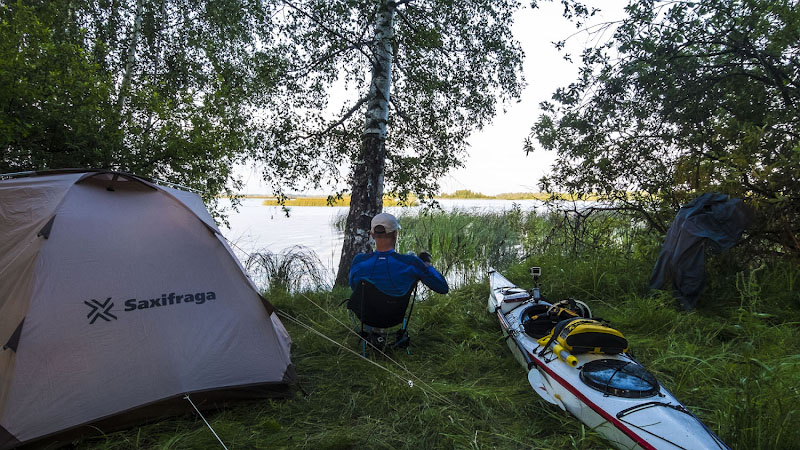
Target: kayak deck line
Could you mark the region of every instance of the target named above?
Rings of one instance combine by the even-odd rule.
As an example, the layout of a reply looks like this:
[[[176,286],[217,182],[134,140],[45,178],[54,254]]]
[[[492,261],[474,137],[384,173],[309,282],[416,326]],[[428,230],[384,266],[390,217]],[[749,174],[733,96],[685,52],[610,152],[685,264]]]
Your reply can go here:
[[[528,354],[536,365],[548,373],[548,375],[573,394],[582,402],[588,406],[598,414],[621,431],[630,438],[638,445],[647,450],[658,450],[647,442],[617,419],[613,417],[606,411],[601,408],[585,396],[576,388],[547,367],[546,364],[540,361],[529,352]]]
[[[557,348],[546,347],[523,326],[530,307],[536,305],[536,314],[542,309],[539,305],[552,306],[550,302],[542,300],[537,287],[529,291],[520,288],[492,269],[489,273],[490,281],[489,311],[497,315],[506,343],[514,356],[528,371],[528,380],[534,391],[543,399],[570,413],[604,437],[613,446],[621,449],[662,450],[668,449],[681,450],[695,449],[718,450],[730,449],[637,361],[625,353],[613,354],[580,353],[572,365],[559,357]],[[604,371],[614,370],[606,382],[601,376],[601,386],[596,385],[595,375]],[[639,387],[644,379],[654,388],[645,390]],[[621,364],[631,370],[613,369]],[[643,372],[647,378],[631,378]],[[525,298],[525,291],[531,294]]]

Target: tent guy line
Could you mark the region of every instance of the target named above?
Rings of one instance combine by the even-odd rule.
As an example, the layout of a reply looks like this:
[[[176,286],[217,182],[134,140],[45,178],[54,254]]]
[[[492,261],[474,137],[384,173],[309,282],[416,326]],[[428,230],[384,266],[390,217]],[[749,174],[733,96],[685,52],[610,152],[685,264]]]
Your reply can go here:
[[[185,399],[189,402],[196,412],[201,418],[225,450],[228,450],[227,446],[226,446],[218,435],[203,415],[191,399],[188,393],[184,395],[184,399]]]
[[[387,354],[370,343],[368,343],[372,348],[393,363],[400,367],[406,372],[422,386],[435,394],[434,397],[454,407],[458,406],[453,403],[442,394],[437,391],[417,375],[400,362],[392,358]],[[318,308],[327,314],[346,329],[347,329],[349,333],[361,339],[360,335],[352,328],[342,322],[332,314],[304,294],[300,294]],[[414,380],[407,380],[409,387],[414,387]],[[362,355],[351,350],[362,358],[367,359]],[[399,375],[395,375],[402,379]]]
[[[413,388],[415,385],[414,380],[405,378],[401,375],[382,365],[345,346],[345,345],[326,335],[315,328],[279,309],[275,308],[277,314],[320,336],[351,353],[388,372]],[[370,343],[368,344],[384,357],[399,367],[424,387],[423,391],[428,390],[434,394],[433,397],[442,401],[453,407],[459,407],[428,384],[404,365]],[[332,318],[349,332],[355,336],[360,338],[357,332],[341,321],[335,316],[303,293],[299,294],[319,309]],[[251,254],[234,243],[225,238],[226,242],[231,246],[236,248],[246,256],[250,258]]]

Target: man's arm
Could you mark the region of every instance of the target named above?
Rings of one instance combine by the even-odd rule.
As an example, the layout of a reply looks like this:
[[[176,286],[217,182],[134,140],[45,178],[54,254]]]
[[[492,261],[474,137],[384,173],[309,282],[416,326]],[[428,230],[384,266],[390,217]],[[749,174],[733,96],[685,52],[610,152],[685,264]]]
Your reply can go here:
[[[425,264],[425,268],[420,271],[420,280],[427,286],[437,293],[446,294],[449,290],[448,284],[444,277],[429,263],[422,263]]]
[[[446,294],[449,290],[448,284],[444,277],[429,263],[427,263],[415,255],[411,254],[401,254],[394,252],[390,253],[391,258],[398,260],[405,269],[407,276],[415,278],[421,281],[427,286],[438,293]]]
[[[427,286],[436,292],[443,294],[446,294],[449,290],[448,284],[445,278],[433,267],[430,254],[426,252],[422,252],[419,256],[410,256],[412,263],[417,269],[417,273],[420,280]]]

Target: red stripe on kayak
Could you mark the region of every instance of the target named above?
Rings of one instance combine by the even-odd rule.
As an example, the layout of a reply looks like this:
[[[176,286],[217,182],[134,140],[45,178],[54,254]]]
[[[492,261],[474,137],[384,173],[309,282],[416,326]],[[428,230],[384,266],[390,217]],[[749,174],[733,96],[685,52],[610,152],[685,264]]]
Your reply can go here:
[[[626,435],[643,448],[647,450],[657,450],[654,446],[645,441],[639,436],[620,421],[601,408],[586,397],[576,388],[547,367],[534,355],[529,352],[527,352],[531,358],[536,364],[547,372],[547,374],[568,390],[580,400],[620,430]]]
[[[500,321],[501,326],[506,330],[510,329],[509,328],[509,327],[506,321],[505,322],[505,318],[500,311],[499,309],[496,313]]]
[[[656,448],[644,440],[620,421],[601,408],[586,397],[572,385],[568,383],[562,378],[550,369],[533,354],[521,348],[520,350],[527,352],[531,360],[547,372],[549,376],[553,378],[568,390],[580,400],[616,427],[636,443],[646,450],[656,450]],[[509,331],[509,326],[505,319],[504,315],[498,309],[497,315],[500,320],[500,324],[505,330]]]

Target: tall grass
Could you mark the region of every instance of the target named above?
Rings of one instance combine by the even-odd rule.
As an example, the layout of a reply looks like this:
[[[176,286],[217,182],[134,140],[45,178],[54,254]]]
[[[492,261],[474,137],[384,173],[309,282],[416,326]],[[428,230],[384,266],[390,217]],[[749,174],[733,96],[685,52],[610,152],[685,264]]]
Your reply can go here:
[[[392,360],[372,354],[373,364],[284,318],[293,340],[293,360],[301,380],[297,391],[287,399],[239,404],[206,417],[229,448],[381,449],[460,448],[608,449],[608,444],[567,414],[537,398],[527,383],[525,373],[507,350],[495,318],[484,310],[489,287],[483,282],[465,286],[446,296],[437,295],[416,307],[410,323],[412,353],[394,352]],[[596,291],[592,309],[626,334],[635,357],[733,449],[796,449],[800,443],[800,429],[795,426],[800,412],[800,365],[797,308],[770,317],[751,315],[746,302],[742,313],[739,298],[706,300],[697,311],[687,313],[677,310],[667,292],[651,297],[630,293],[607,297]],[[198,417],[187,415],[77,443],[79,449],[195,449],[216,448],[215,438]],[[346,291],[272,294],[269,299],[285,314],[306,323],[345,347],[357,351],[357,340],[347,326],[347,315],[339,303]],[[575,295],[591,291],[589,265],[545,266],[542,282],[544,290],[575,274],[574,283],[561,289]],[[775,277],[796,276],[798,270],[779,264],[754,273],[760,282]],[[524,287],[530,287],[525,265],[514,266],[506,273]],[[788,301],[799,294],[796,288],[783,294],[782,301]],[[770,307],[761,313],[776,313]]]
[[[522,211],[518,204],[509,209],[500,211],[455,209],[451,211],[445,211],[433,209],[402,213],[397,217],[401,226],[396,251],[403,253],[411,252],[418,253],[425,251],[432,254],[436,268],[447,277],[451,284],[460,285],[475,281],[483,276],[488,267],[503,268],[518,260],[524,253],[523,245],[530,221],[541,220],[534,213]],[[333,227],[343,231],[347,214],[339,214],[333,220]]]
[[[327,279],[323,271],[323,265],[314,251],[304,246],[296,245],[287,248],[277,253],[266,250],[256,251],[249,254],[245,263],[245,267],[255,284],[264,291],[271,293],[277,290],[292,292],[328,289]]]
[[[435,258],[491,260],[488,250],[505,245],[505,239],[490,241],[492,232],[509,238],[509,254],[519,245],[527,257],[520,263],[509,265],[503,273],[525,288],[532,286],[527,273],[531,265],[543,266],[541,289],[550,298],[576,297],[588,301],[594,312],[627,335],[634,356],[733,449],[800,449],[800,332],[800,265],[790,259],[752,261],[735,252],[709,256],[707,286],[695,311],[681,312],[669,292],[648,293],[646,284],[660,245],[658,240],[620,217],[599,217],[572,224],[572,231],[554,230],[563,220],[580,220],[560,215],[533,216],[513,211],[470,219],[467,212],[441,213],[417,218],[401,217],[406,249],[433,251]],[[229,448],[374,449],[521,449],[607,449],[608,444],[574,418],[538,398],[527,383],[525,372],[508,351],[494,316],[486,313],[487,283],[484,278],[443,295],[435,294],[415,308],[410,323],[411,353],[397,352],[388,358],[373,354],[368,362],[355,355],[359,347],[340,301],[349,293],[345,290],[291,293],[275,288],[269,296],[294,340],[292,357],[300,379],[299,387],[290,398],[234,406],[209,416],[211,424]],[[187,415],[76,443],[78,449],[213,449],[217,442],[199,418]],[[294,322],[298,320],[333,340],[327,340]],[[473,243],[454,245],[457,236],[469,236]]]
[[[417,214],[404,214],[399,217],[402,229],[399,235],[398,252],[432,252],[436,267],[459,285],[479,280],[488,267],[503,269],[515,262],[544,254],[560,267],[575,259],[581,264],[591,264],[594,268],[593,283],[595,287],[602,277],[613,278],[630,273],[650,274],[642,270],[641,261],[656,257],[660,240],[639,223],[612,213],[584,214],[578,209],[539,214],[535,211],[523,211],[518,204],[507,210],[497,211],[455,210],[451,211],[431,210]],[[609,261],[616,266],[614,271],[599,273]],[[638,278],[635,283],[642,284]]]
[[[505,267],[520,257],[524,223],[527,215],[517,207],[509,210],[476,212],[456,209],[448,212],[435,210],[423,212],[417,215],[400,215],[399,220],[402,227],[397,248],[399,252],[418,252],[427,251],[433,255],[434,264],[448,279],[456,281],[459,285],[472,281],[481,276],[489,266],[498,267]]]

